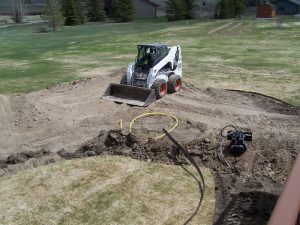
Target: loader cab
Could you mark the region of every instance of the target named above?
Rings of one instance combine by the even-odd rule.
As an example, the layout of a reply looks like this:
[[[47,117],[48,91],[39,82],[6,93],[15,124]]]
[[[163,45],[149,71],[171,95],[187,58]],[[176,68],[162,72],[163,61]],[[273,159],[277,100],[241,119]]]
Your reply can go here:
[[[135,65],[135,70],[137,70],[140,72],[148,73],[150,70],[152,68],[164,58],[168,54],[168,50],[167,46],[158,44],[150,44],[148,45],[139,45],[137,46],[138,50],[138,53]]]

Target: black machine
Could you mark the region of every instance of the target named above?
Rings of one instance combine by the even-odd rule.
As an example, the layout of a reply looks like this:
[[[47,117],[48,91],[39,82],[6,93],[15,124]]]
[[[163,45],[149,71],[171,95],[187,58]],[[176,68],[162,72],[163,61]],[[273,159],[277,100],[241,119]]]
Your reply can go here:
[[[222,129],[221,134],[222,137],[227,137],[228,138],[226,139],[231,141],[228,147],[229,152],[234,155],[240,155],[244,153],[247,149],[247,145],[246,145],[245,141],[252,141],[252,134],[251,132],[247,132],[239,131],[233,126],[232,125],[228,125]],[[234,129],[234,130],[227,131],[227,135],[225,136],[224,136],[223,132],[226,127],[230,127]]]

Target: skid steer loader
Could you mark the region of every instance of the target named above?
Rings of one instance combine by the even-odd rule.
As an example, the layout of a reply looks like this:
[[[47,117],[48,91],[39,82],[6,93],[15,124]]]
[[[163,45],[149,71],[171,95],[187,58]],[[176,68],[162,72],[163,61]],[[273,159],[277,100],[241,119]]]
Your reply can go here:
[[[182,86],[182,59],[180,46],[167,47],[166,45],[158,44],[144,44],[137,46],[138,50],[138,54],[135,63],[130,64],[125,75],[121,79],[120,84],[115,84],[111,83],[106,90],[102,98],[114,101],[117,103],[125,103],[138,106],[147,106],[157,99],[161,98],[167,94],[167,92],[171,93],[178,92]]]

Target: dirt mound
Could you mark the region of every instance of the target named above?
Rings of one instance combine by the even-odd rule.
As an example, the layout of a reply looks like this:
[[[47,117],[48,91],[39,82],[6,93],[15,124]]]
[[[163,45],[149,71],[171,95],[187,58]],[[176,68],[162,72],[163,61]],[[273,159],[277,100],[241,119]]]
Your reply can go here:
[[[88,157],[102,154],[106,154],[128,156],[140,160],[151,162],[159,162],[168,164],[172,164],[187,163],[183,157],[179,155],[178,150],[171,145],[166,139],[156,140],[150,139],[146,142],[140,141],[138,137],[131,133],[126,133],[121,130],[112,130],[107,132],[103,131],[96,137],[84,143],[78,150],[73,153],[69,153],[64,150],[58,152],[59,155],[65,158]],[[177,155],[181,158],[176,158]]]
[[[300,112],[299,107],[295,107],[273,98],[254,93],[236,91],[212,89],[201,89],[191,84],[186,84],[180,93],[168,95],[152,104],[147,108],[131,107],[125,104],[118,105],[100,98],[109,82],[117,82],[124,71],[117,71],[116,73],[69,84],[63,84],[21,96],[0,96],[0,175],[63,159],[108,154],[129,156],[136,159],[172,164],[177,163],[187,163],[184,159],[166,138],[158,141],[154,140],[157,135],[161,134],[162,128],[170,129],[174,123],[169,117],[147,117],[135,122],[131,135],[128,130],[130,122],[137,116],[146,112],[165,112],[175,115],[179,120],[179,125],[171,134],[188,149],[198,163],[211,169],[214,173],[217,185],[216,190],[217,202],[215,220],[216,222],[233,197],[241,192],[265,192],[275,195],[279,194],[300,148]],[[242,131],[251,130],[253,134],[253,141],[248,146],[248,150],[239,157],[230,156],[225,150],[224,154],[229,166],[223,163],[218,156],[218,150],[222,139],[219,134],[220,130],[228,124],[232,124]],[[123,123],[123,129],[119,131],[121,119]],[[33,152],[44,152],[34,156]]]
[[[274,113],[274,112],[282,114],[291,115],[299,115],[300,110],[299,107],[296,107],[290,104],[283,101],[270,96],[264,95],[259,93],[242,91],[238,90],[230,90],[228,91],[236,92],[253,100],[258,107],[261,108],[265,109],[266,111]]]

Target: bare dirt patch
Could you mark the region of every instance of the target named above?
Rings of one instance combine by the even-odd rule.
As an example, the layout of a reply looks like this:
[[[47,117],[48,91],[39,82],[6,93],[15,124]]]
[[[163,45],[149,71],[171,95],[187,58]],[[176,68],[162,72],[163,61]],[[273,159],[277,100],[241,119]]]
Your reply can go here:
[[[238,219],[246,222],[250,218],[258,224],[265,224],[288,175],[300,147],[299,135],[300,131],[300,109],[293,106],[269,97],[257,94],[225,90],[209,89],[201,89],[191,84],[186,84],[180,93],[169,95],[151,105],[147,108],[131,107],[125,104],[118,105],[100,98],[109,82],[118,82],[125,70],[121,70],[112,74],[100,76],[90,79],[60,85],[21,96],[0,96],[0,144],[1,173],[5,174],[25,168],[37,166],[40,161],[46,157],[44,164],[64,158],[72,158],[105,154],[123,155],[147,161],[182,164],[186,162],[167,139],[156,141],[152,139],[161,133],[162,128],[169,128],[173,123],[167,118],[146,118],[137,122],[133,131],[134,135],[128,133],[129,122],[139,114],[147,112],[166,112],[176,115],[179,119],[179,126],[172,132],[175,138],[186,146],[199,164],[209,168],[213,171],[216,183],[216,201],[215,222],[220,223],[231,220],[229,208],[240,201],[245,202],[240,209]],[[233,124],[240,129],[253,131],[253,142],[249,144],[248,150],[240,157],[234,157],[225,152],[225,156],[231,167],[224,165],[219,159],[217,153],[221,139],[219,132],[227,124]],[[252,213],[245,213],[250,201],[253,208]],[[31,153],[40,151],[47,154],[40,157]],[[268,204],[263,205],[258,201],[263,197]],[[123,120],[123,130],[120,130],[119,121]],[[260,211],[265,211],[265,216],[261,217]],[[21,165],[20,169],[13,169]],[[9,163],[20,161],[16,164]],[[25,153],[29,153],[29,158]]]

